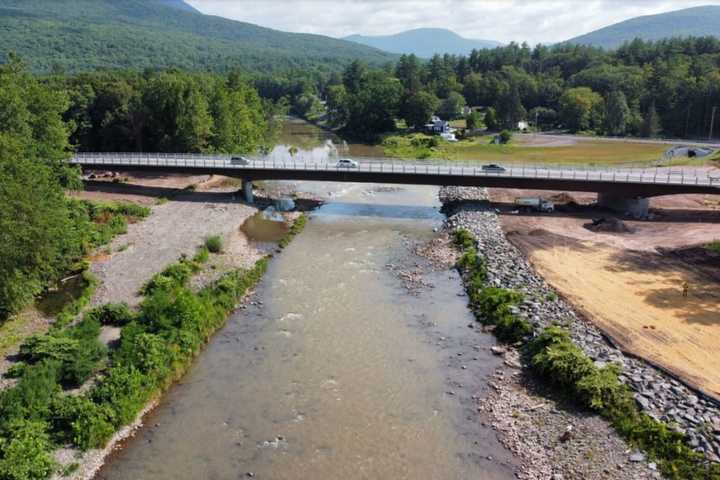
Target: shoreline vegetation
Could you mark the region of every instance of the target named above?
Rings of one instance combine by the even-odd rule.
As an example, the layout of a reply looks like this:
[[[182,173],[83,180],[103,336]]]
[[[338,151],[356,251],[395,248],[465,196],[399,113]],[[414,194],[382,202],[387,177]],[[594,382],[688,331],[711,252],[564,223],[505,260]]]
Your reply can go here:
[[[522,300],[522,295],[515,291],[488,286],[486,264],[481,252],[477,251],[477,243],[471,232],[461,228],[454,231],[454,243],[461,255],[456,265],[462,274],[469,300],[469,305],[479,322],[491,327],[500,341],[518,347],[523,360],[523,368],[555,388],[562,395],[587,410],[601,416],[609,422],[621,436],[632,445],[645,451],[651,459],[657,461],[661,472],[670,479],[701,480],[720,478],[720,464],[712,464],[701,454],[692,450],[685,436],[671,428],[668,424],[654,419],[639,410],[629,389],[619,381],[619,367],[613,364],[599,367],[572,341],[567,331],[560,326],[552,326],[536,332],[531,324],[515,315],[516,307]]]
[[[143,289],[144,299],[136,312],[123,304],[107,304],[87,311],[79,322],[70,325],[71,320],[55,325],[48,334],[33,336],[21,346],[21,361],[12,373],[18,380],[18,385],[0,392],[0,478],[10,480],[50,478],[55,472],[66,477],[81,469],[77,460],[60,466],[54,454],[60,449],[84,451],[106,447],[120,429],[138,424],[138,416],[146,414],[157,400],[183,375],[217,330],[223,326],[238,303],[260,280],[268,267],[270,256],[258,260],[252,268],[232,271],[196,292],[189,287],[190,278],[201,271],[211,255],[204,245],[193,258],[182,258],[152,278]],[[118,346],[110,350],[98,340],[102,326],[120,327],[121,334]],[[72,319],[89,300],[94,283],[89,277],[87,288],[80,298],[67,307],[67,318]],[[301,215],[278,245],[281,250],[304,228],[308,217]]]

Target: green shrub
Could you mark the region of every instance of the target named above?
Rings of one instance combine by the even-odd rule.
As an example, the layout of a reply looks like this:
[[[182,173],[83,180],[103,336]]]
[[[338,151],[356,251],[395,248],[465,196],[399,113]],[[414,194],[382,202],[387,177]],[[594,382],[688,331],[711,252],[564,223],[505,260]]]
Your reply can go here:
[[[192,275],[200,270],[200,265],[183,257],[180,261],[173,264],[168,267],[162,272],[154,276],[143,288],[141,293],[146,296],[150,295],[157,290],[171,290],[185,285]]]
[[[462,251],[466,251],[470,249],[476,249],[477,245],[474,237],[468,230],[464,229],[457,229],[454,234],[454,245]]]
[[[52,405],[51,430],[57,442],[62,443],[71,442],[83,450],[104,447],[114,433],[114,429],[112,421],[112,413],[109,408],[98,405],[85,396],[66,395],[57,398]]]
[[[135,316],[126,303],[119,304],[108,304],[95,308],[85,315],[95,318],[103,325],[121,327],[129,323],[134,320]]]
[[[24,375],[27,364],[21,361],[16,363],[9,367],[4,376],[7,378],[17,379],[22,377]]]
[[[23,420],[15,420],[6,428],[10,435],[0,438],[0,477],[4,480],[44,480],[50,476],[56,468],[56,464],[51,454],[52,446],[47,430],[47,424],[41,421]]]
[[[499,135],[500,143],[503,144],[509,144],[513,137],[513,133],[511,131],[507,130],[502,130]]]
[[[119,428],[132,422],[148,400],[151,392],[148,390],[145,376],[134,366],[119,365],[110,369],[105,377],[101,379],[91,395],[92,400],[99,405],[106,405],[112,413],[112,421],[115,428]]]
[[[201,246],[203,247],[199,248],[196,254],[193,258],[193,262],[197,263],[198,264],[202,264],[206,263],[209,259],[209,253],[210,253],[207,247],[205,246]]]
[[[533,327],[526,320],[520,319],[513,315],[507,315],[499,320],[496,325],[494,332],[498,339],[507,343],[515,343],[522,340],[533,332]]]
[[[508,316],[512,315],[511,310],[516,304],[522,301],[522,294],[514,291],[501,288],[491,287],[486,287],[470,296],[471,304],[480,314],[481,320],[484,324],[497,325],[499,321]]]
[[[51,402],[60,391],[59,383],[61,366],[59,362],[52,360],[45,360],[37,364],[26,367],[24,374],[16,386],[10,389],[0,391],[0,434],[6,431],[10,423],[14,420],[42,420],[48,418]]]
[[[223,243],[222,238],[218,235],[208,237],[205,241],[205,246],[209,252],[217,254],[223,252]]]

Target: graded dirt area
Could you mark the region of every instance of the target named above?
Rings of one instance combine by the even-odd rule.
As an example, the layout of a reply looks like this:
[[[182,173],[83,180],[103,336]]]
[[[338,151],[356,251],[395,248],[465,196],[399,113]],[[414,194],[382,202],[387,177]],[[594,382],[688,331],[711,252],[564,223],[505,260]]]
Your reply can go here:
[[[643,358],[678,376],[709,395],[720,399],[720,365],[717,361],[717,347],[720,343],[720,258],[699,254],[703,249],[682,249],[688,245],[698,245],[720,238],[720,213],[711,206],[719,199],[708,196],[680,196],[653,200],[655,221],[622,221],[633,233],[594,232],[584,227],[592,218],[610,213],[580,207],[571,212],[559,212],[549,215],[519,215],[506,212],[501,216],[503,227],[511,241],[524,252],[540,274],[625,350]],[[508,197],[520,192],[496,192],[493,199],[507,201]],[[683,282],[689,285],[688,297],[683,296]],[[579,194],[580,204],[584,194]]]

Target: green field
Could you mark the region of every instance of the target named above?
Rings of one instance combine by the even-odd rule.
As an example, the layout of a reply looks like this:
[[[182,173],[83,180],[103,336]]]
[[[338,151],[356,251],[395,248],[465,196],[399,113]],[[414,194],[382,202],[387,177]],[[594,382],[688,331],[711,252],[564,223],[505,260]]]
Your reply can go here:
[[[669,146],[664,144],[620,142],[596,140],[581,140],[571,145],[546,147],[524,145],[514,140],[510,145],[491,145],[492,136],[484,136],[452,143],[440,140],[437,146],[433,147],[428,146],[431,137],[420,134],[403,136],[393,136],[385,139],[383,145],[386,155],[398,158],[415,159],[442,159],[454,161],[468,161],[539,164],[571,164],[595,166],[631,164],[648,164],[660,160]]]

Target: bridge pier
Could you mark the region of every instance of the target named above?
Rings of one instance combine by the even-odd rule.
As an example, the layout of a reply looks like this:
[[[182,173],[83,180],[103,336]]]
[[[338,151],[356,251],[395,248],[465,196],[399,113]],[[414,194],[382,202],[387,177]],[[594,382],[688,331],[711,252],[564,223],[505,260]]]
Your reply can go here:
[[[253,183],[251,180],[247,180],[243,179],[242,182],[242,191],[244,199],[247,203],[251,204],[254,202],[253,187]]]
[[[649,199],[641,197],[630,197],[612,193],[599,193],[597,202],[598,206],[607,208],[632,217],[637,219],[646,218],[649,213]]]

